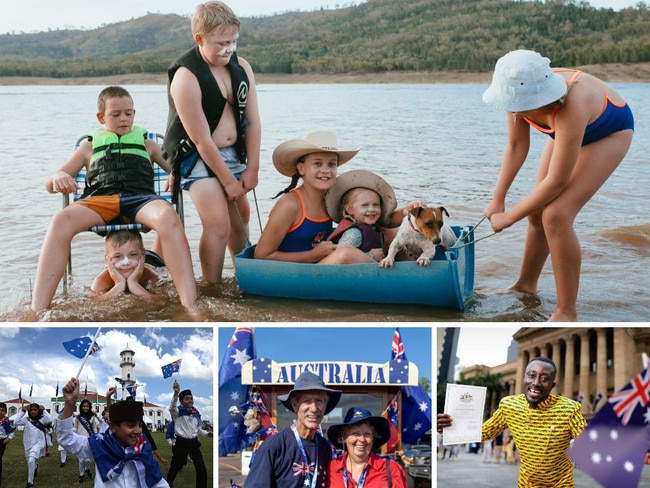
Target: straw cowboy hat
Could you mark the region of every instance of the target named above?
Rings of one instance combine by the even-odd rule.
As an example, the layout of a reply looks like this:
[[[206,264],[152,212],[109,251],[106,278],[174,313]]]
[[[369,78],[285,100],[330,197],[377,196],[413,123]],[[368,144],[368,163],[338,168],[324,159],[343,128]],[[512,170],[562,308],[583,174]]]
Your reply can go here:
[[[546,106],[562,98],[567,92],[567,86],[565,78],[558,74],[553,72],[550,66],[550,60],[536,52],[527,50],[517,50],[510,52],[499,59],[495,66],[492,83],[483,94],[482,98],[485,103],[496,108],[510,112],[521,112]]]
[[[343,423],[330,426],[327,432],[327,437],[337,449],[343,449],[343,432],[346,427],[361,422],[368,422],[374,427],[375,433],[372,450],[374,451],[389,441],[391,436],[389,422],[386,418],[379,416],[373,416],[370,411],[364,409],[359,407],[352,407],[347,412]]]
[[[316,131],[308,134],[303,138],[291,140],[280,144],[275,149],[272,156],[273,163],[276,169],[284,176],[292,177],[296,172],[296,163],[300,158],[309,154],[320,152],[336,153],[338,156],[338,167],[348,161],[358,153],[361,148],[350,150],[339,150],[336,134],[328,131]]]
[[[381,199],[382,212],[379,225],[389,225],[393,211],[396,209],[397,205],[395,194],[391,186],[387,182],[377,175],[369,171],[363,170],[353,170],[342,174],[336,178],[334,185],[328,190],[325,196],[326,208],[329,216],[335,222],[340,222],[343,218],[342,198],[346,192],[354,188],[365,188],[374,191],[380,195]]]
[[[305,371],[296,379],[292,390],[288,393],[277,397],[288,410],[295,412],[291,404],[291,396],[297,392],[318,390],[329,393],[329,399],[325,410],[325,414],[330,413],[335,407],[339,401],[342,393],[341,391],[327,388],[321,378],[312,372]]]

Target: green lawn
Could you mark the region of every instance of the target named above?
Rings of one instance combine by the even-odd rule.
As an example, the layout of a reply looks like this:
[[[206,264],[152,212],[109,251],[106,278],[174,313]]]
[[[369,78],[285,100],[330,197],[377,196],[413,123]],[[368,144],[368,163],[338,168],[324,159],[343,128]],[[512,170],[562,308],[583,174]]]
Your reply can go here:
[[[83,485],[78,485],[78,462],[76,456],[69,455],[65,468],[60,468],[60,456],[55,439],[54,446],[49,449],[50,455],[39,459],[38,475],[35,480],[35,488],[69,488],[74,485],[92,487],[93,483],[86,481]],[[3,472],[2,487],[13,488],[23,488],[27,481],[27,465],[24,453],[21,431],[17,431],[14,439],[7,447],[3,459]],[[208,471],[208,486],[213,486],[213,437],[201,437],[201,449]],[[188,461],[188,465],[176,477],[175,486],[184,487],[192,487],[195,483],[195,474],[192,464]],[[154,439],[160,452],[170,461],[172,456],[171,449],[168,445],[162,433],[153,433]],[[161,472],[165,478],[169,465],[161,466]],[[92,469],[94,476],[94,465]]]

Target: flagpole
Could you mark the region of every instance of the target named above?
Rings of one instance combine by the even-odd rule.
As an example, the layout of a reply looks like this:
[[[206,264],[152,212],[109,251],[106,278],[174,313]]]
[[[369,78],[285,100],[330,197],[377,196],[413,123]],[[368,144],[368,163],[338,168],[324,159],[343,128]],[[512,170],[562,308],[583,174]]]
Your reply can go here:
[[[81,365],[75,377],[79,379],[81,373],[90,354],[97,338],[101,330],[101,326],[100,328],[99,326],[86,352],[85,356]]]

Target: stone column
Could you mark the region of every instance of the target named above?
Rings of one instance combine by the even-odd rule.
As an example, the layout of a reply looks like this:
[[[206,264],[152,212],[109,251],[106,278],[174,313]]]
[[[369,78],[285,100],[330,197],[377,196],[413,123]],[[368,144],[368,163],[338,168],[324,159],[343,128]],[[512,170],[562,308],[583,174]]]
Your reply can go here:
[[[581,344],[580,351],[580,361],[579,384],[579,391],[583,394],[584,398],[582,405],[581,412],[584,414],[590,410],[589,401],[590,366],[589,343],[589,335],[586,331],[579,334]]]
[[[562,393],[566,397],[572,399],[574,398],[573,392],[574,380],[574,365],[575,361],[574,340],[574,336],[570,335],[565,341],[566,346],[565,357],[565,362],[564,381]]]
[[[603,405],[607,398],[607,352],[606,333],[606,329],[601,327],[596,328],[597,342],[596,389],[602,393],[602,398],[595,406],[594,411],[596,411],[601,403]]]
[[[527,363],[527,350],[521,350],[519,354],[519,359],[516,373],[514,393],[515,395],[521,393],[522,393],[523,383],[522,383],[525,370]]]

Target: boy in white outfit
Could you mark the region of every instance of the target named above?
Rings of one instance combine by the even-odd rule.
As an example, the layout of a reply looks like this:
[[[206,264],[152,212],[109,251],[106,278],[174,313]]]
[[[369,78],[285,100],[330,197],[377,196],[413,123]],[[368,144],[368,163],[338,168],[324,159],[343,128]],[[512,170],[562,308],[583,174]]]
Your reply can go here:
[[[13,419],[14,423],[14,427],[24,426],[23,440],[28,469],[28,478],[26,488],[30,488],[34,486],[34,478],[36,477],[38,467],[37,460],[45,455],[45,451],[47,443],[46,432],[46,426],[52,423],[52,418],[41,404],[32,403],[27,407],[23,407],[22,411]]]
[[[63,410],[57,421],[57,431],[59,435],[59,442],[71,453],[93,458],[96,464],[95,488],[169,488],[168,484],[162,477],[158,464],[154,458],[151,445],[143,434],[141,424],[144,413],[142,402],[123,401],[112,404],[109,409],[109,429],[103,434],[94,434],[88,438],[74,433],[72,417],[79,392],[79,381],[74,377],[62,389],[65,401]]]

